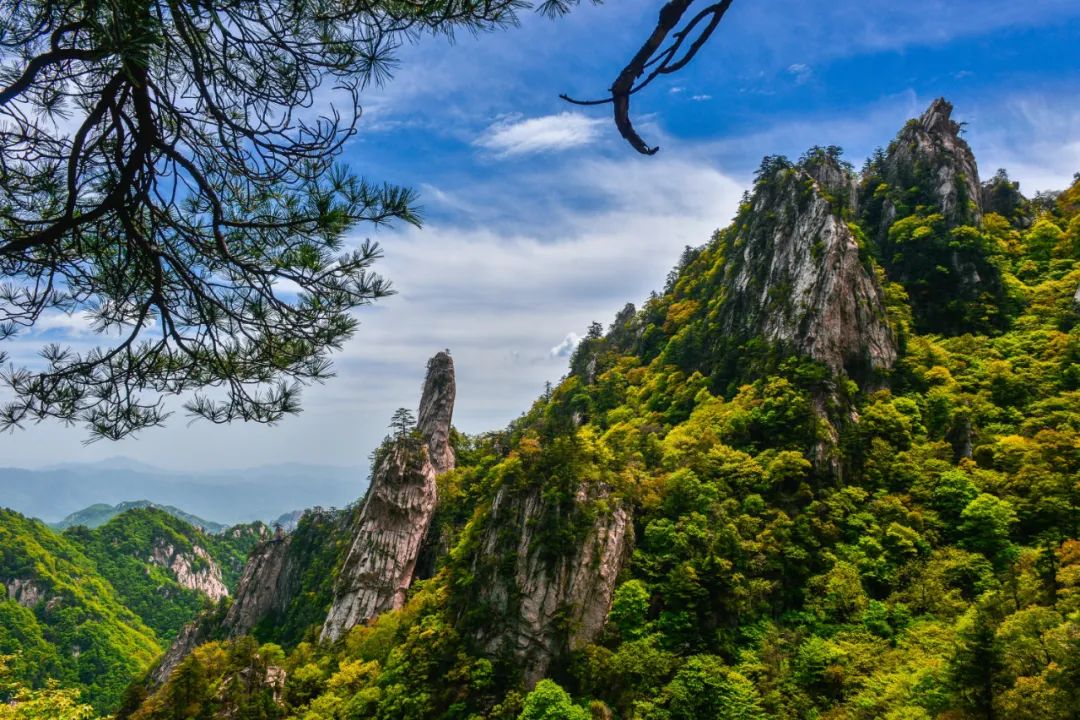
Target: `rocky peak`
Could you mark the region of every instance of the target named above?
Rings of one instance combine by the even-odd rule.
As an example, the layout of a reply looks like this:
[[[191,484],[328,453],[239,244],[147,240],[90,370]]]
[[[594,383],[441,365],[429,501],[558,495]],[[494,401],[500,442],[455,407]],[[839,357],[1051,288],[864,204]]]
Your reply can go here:
[[[453,468],[455,464],[455,456],[449,441],[449,434],[456,395],[456,387],[453,361],[448,352],[444,351],[438,353],[429,360],[422,397],[418,413],[417,429],[426,442],[429,459],[437,474],[441,474]]]
[[[799,163],[799,167],[816,182],[819,189],[833,200],[837,211],[845,208],[857,213],[857,198],[858,180],[849,163],[840,160],[840,149],[836,147],[823,148],[815,147],[805,154]]]
[[[971,149],[961,135],[962,125],[952,119],[953,105],[943,98],[939,98],[917,119],[908,122],[890,145],[882,169],[882,179],[890,186],[892,197],[885,213],[884,231],[896,217],[901,203],[931,204],[952,224],[964,224],[977,221],[982,215],[981,200],[982,193],[977,165]],[[923,195],[905,199],[901,194],[916,186]]]
[[[882,290],[861,255],[857,237],[839,213],[834,194],[838,188],[849,187],[850,175],[834,158],[815,156],[811,162],[777,167],[761,178],[752,199],[750,211],[741,218],[727,249],[725,298],[719,314],[723,334],[746,339],[759,337],[822,363],[835,372],[845,371],[860,378],[890,368],[897,358],[896,341],[886,319]]]
[[[401,607],[412,582],[418,557],[436,506],[436,476],[454,468],[455,458],[449,439],[456,389],[453,363],[448,353],[440,352],[429,361],[415,434],[389,439],[379,452],[349,551],[336,583],[333,603],[322,630],[321,639],[335,641],[354,626],[390,609]]]
[[[954,106],[944,98],[936,98],[919,119],[919,123],[927,133],[941,137],[957,137],[962,126],[950,117]]]

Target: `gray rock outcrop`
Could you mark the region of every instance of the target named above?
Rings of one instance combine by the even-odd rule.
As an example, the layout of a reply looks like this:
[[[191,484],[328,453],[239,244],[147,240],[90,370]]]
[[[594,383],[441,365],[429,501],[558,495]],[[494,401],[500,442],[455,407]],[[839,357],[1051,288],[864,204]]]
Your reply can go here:
[[[436,506],[436,476],[455,467],[455,458],[449,439],[456,390],[453,362],[448,353],[440,352],[429,361],[415,432],[390,439],[378,453],[369,490],[364,501],[351,545],[336,585],[334,601],[321,632],[322,640],[335,641],[353,627],[387,610],[402,607],[413,579],[418,557]]]
[[[228,637],[237,637],[249,633],[262,619],[285,610],[292,598],[293,577],[300,569],[297,562],[290,562],[293,536],[281,536],[263,544],[252,551],[238,584],[234,601],[228,610],[222,623]]]
[[[950,224],[975,224],[982,216],[982,191],[977,165],[972,150],[960,135],[962,126],[951,118],[953,106],[942,97],[933,102],[920,118],[908,122],[889,146],[882,171],[882,179],[897,191],[916,185],[928,192],[938,209]],[[887,230],[896,216],[896,208],[890,199],[884,207],[882,228]]]
[[[200,592],[216,603],[230,594],[223,581],[221,570],[206,550],[200,546],[194,545],[190,554],[180,551],[173,544],[158,540],[152,548],[150,562],[170,571],[180,586]]]
[[[223,616],[212,610],[185,626],[150,676],[151,685],[159,685],[165,682],[173,670],[195,647],[212,639],[233,638],[252,633],[260,624],[285,617],[303,592],[304,574],[314,555],[322,551],[313,540],[331,537],[346,530],[349,514],[317,510],[307,511],[308,532],[305,543],[297,545],[295,536],[280,532],[273,538],[263,542],[251,552],[236,588],[232,603]]]
[[[40,586],[32,579],[13,578],[5,583],[8,598],[14,601],[20,605],[27,608],[34,608],[44,597],[44,593]]]
[[[760,337],[823,363],[835,373],[843,370],[860,377],[874,371],[888,370],[897,358],[896,340],[887,321],[882,290],[861,257],[857,238],[829,199],[837,187],[850,187],[851,179],[833,158],[817,158],[809,170],[801,166],[779,170],[771,179],[759,185],[752,200],[751,211],[730,244],[724,286],[726,295],[720,310],[720,325],[729,336],[745,338]]]

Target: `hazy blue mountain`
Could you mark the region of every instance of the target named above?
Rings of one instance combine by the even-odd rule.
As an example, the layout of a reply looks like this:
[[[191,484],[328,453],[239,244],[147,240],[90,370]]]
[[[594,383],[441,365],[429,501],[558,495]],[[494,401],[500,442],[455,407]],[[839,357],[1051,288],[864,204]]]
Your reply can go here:
[[[363,494],[367,485],[367,472],[358,468],[312,465],[293,463],[252,468],[199,472],[170,471],[123,458],[114,458],[100,463],[70,464],[38,469],[0,468],[0,505],[49,522],[60,522],[68,515],[97,504],[114,505],[140,498],[158,505],[182,508],[184,512],[226,525],[262,520],[268,522],[299,508],[316,506],[343,507]]]
[[[99,527],[118,515],[128,510],[149,507],[161,510],[205,532],[215,534],[225,529],[225,525],[198,517],[173,506],[156,504],[147,500],[121,502],[114,505],[98,503],[68,515],[62,520],[49,525],[55,529],[63,530],[69,527],[80,525],[93,529]]]

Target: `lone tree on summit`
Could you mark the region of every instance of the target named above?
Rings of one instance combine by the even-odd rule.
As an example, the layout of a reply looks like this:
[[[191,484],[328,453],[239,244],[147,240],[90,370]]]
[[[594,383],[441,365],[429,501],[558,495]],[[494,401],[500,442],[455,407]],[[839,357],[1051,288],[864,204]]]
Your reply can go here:
[[[394,413],[391,419],[391,423],[389,427],[394,430],[395,438],[400,441],[406,438],[415,428],[415,418],[413,414],[409,409],[403,407],[397,409]]]
[[[550,16],[565,13],[581,0],[265,0],[0,0],[0,342],[65,313],[96,333],[103,346],[78,349],[49,344],[31,367],[14,364],[0,351],[4,403],[0,408],[0,430],[49,419],[86,425],[91,437],[117,439],[165,420],[164,396],[184,393],[188,413],[220,424],[237,419],[272,422],[299,410],[299,387],[331,376],[329,357],[357,328],[351,311],[390,293],[390,284],[370,270],[380,251],[371,241],[347,248],[343,237],[360,223],[418,222],[411,190],[364,180],[338,162],[343,145],[355,132],[364,87],[386,80],[396,47],[423,34],[488,29],[514,23],[521,9],[534,6]]]

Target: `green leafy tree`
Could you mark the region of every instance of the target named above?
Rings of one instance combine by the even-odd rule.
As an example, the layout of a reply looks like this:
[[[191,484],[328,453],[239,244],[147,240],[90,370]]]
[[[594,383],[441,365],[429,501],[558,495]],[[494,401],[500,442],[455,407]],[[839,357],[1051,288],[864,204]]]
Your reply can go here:
[[[767,716],[762,708],[758,694],[751,682],[727,666],[718,657],[698,655],[691,657],[664,689],[657,708],[645,713],[644,717],[668,720],[696,720],[700,718],[710,718],[716,720],[764,720]]]
[[[532,691],[525,698],[523,709],[517,720],[589,720],[590,714],[587,710],[574,704],[570,696],[563,688],[553,681],[545,679],[540,681]]]
[[[993,720],[995,696],[999,688],[999,673],[1003,666],[1001,648],[996,636],[996,626],[990,613],[984,608],[973,608],[963,620],[955,651],[949,663],[950,681],[963,705],[977,717]]]
[[[50,683],[43,689],[36,690],[27,687],[10,676],[7,664],[11,657],[0,656],[0,720],[95,720],[98,716],[93,707],[80,702],[80,694],[78,690],[58,688],[55,683]]]
[[[640,638],[645,631],[649,607],[650,595],[646,585],[641,580],[630,580],[619,586],[614,595],[609,620],[619,631],[621,637],[626,640],[634,640]]]
[[[1010,529],[1017,521],[1017,515],[1010,503],[987,493],[979,495],[968,504],[961,513],[959,530],[962,546],[983,554],[1000,565],[1011,560],[1015,549],[1010,540]]]

